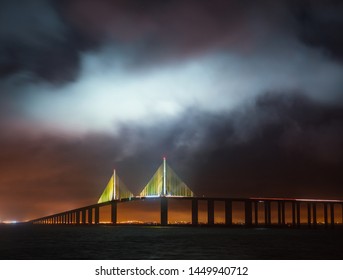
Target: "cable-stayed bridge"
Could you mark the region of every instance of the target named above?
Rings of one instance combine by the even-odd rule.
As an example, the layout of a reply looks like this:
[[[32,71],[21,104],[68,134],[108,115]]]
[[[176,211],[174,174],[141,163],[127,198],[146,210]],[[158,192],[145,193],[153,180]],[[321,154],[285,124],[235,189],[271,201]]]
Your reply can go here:
[[[118,204],[129,203],[135,201],[158,200],[160,205],[159,209],[160,225],[166,225],[170,224],[168,220],[168,204],[173,201],[190,201],[191,205],[190,210],[191,218],[190,225],[199,225],[199,203],[206,203],[207,220],[206,225],[215,225],[216,209],[215,204],[220,203],[224,205],[224,222],[220,225],[227,226],[231,226],[235,225],[233,218],[237,211],[242,212],[244,216],[243,221],[239,224],[251,227],[254,226],[281,226],[298,227],[303,226],[316,227],[320,225],[327,227],[333,227],[339,225],[343,225],[343,200],[300,199],[292,198],[234,198],[212,197],[202,197],[196,196],[192,190],[182,181],[167,163],[164,157],[163,161],[153,176],[137,197],[128,189],[115,171],[114,171],[97,203],[90,205],[35,219],[30,221],[30,223],[37,224],[78,224],[96,225],[101,223],[100,214],[100,208],[110,206],[110,223],[114,225],[117,224],[118,208]],[[234,206],[240,204],[240,209]]]

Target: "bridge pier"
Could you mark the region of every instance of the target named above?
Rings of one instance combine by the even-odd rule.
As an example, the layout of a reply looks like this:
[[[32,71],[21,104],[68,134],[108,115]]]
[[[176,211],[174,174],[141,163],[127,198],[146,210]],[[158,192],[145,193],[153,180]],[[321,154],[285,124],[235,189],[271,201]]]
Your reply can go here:
[[[255,201],[254,204],[254,222],[257,227],[258,224],[258,201]]]
[[[100,219],[99,218],[99,206],[97,205],[94,207],[95,211],[95,216],[94,214],[95,218],[95,223],[96,225],[99,224]]]
[[[193,197],[192,202],[192,225],[198,225],[198,199],[194,199]]]
[[[300,210],[301,212],[300,208],[301,210],[300,206],[300,202],[296,202],[296,211],[297,219],[296,217],[297,221],[297,227],[300,227],[301,223],[301,214]]]
[[[328,208],[327,210],[328,206],[327,203],[324,203],[324,221],[325,227],[328,227]]]
[[[286,223],[286,214],[285,216],[286,210],[285,203],[283,200],[282,205],[282,209],[281,207],[282,211],[282,225],[285,225]]]
[[[208,199],[207,202],[208,222],[207,220],[208,224],[209,225],[214,225],[214,200],[212,199]]]
[[[296,205],[294,201],[291,202],[292,210],[292,226],[295,227],[296,223]]]
[[[282,212],[281,205],[281,201],[279,201],[277,202],[278,214],[278,225],[281,225],[282,221]]]
[[[265,224],[267,225],[271,225],[271,202],[269,201],[264,201],[265,213]]]
[[[311,227],[311,204],[309,201],[307,204],[307,211],[308,209],[307,214],[308,226]]]
[[[335,223],[334,212],[334,203],[330,203],[330,207],[331,221],[331,227],[334,227]]]
[[[82,209],[82,224],[86,224],[86,209]]]
[[[80,222],[80,212],[78,209],[76,212],[76,224],[78,224],[79,226]]]
[[[232,200],[230,200],[226,199],[225,202],[225,224],[231,226],[232,224]]]
[[[317,225],[317,209],[315,201],[312,205],[313,222],[313,226],[316,227]]]
[[[93,209],[94,208],[90,207],[88,209],[88,224],[92,224],[93,222]]]
[[[111,222],[112,224],[116,224],[117,222],[117,201],[112,201],[111,204]]]
[[[247,200],[243,203],[245,203],[245,225],[248,226],[252,226],[252,202],[249,200]]]
[[[160,224],[164,226],[167,225],[168,225],[168,199],[165,197],[161,197],[160,204]]]

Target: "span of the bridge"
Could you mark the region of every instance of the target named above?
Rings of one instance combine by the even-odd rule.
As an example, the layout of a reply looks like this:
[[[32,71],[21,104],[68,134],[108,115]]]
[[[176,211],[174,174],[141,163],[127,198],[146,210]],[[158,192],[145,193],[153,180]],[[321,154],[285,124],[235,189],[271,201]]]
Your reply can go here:
[[[34,224],[51,224],[96,225],[100,224],[100,208],[110,206],[110,223],[114,225],[118,223],[117,219],[118,215],[118,204],[136,201],[155,200],[159,201],[160,220],[159,225],[170,225],[168,218],[168,206],[171,201],[191,201],[191,220],[190,225],[199,225],[199,202],[205,201],[207,205],[207,225],[215,225],[215,203],[219,202],[224,203],[224,217],[225,221],[220,225],[227,226],[234,226],[233,219],[235,209],[232,204],[238,203],[243,204],[244,222],[240,224],[250,227],[271,226],[277,226],[300,227],[305,225],[311,227],[316,227],[320,224],[317,219],[320,209],[323,215],[323,226],[332,228],[338,225],[343,225],[343,200],[300,199],[290,198],[234,198],[212,197],[197,197],[190,189],[175,173],[167,164],[164,157],[163,162],[154,175],[138,196],[133,195],[114,172],[99,199],[98,203],[39,218],[29,221]],[[277,219],[272,222],[272,212],[277,215]],[[263,219],[259,214],[263,211]],[[291,217],[286,222],[286,216]]]

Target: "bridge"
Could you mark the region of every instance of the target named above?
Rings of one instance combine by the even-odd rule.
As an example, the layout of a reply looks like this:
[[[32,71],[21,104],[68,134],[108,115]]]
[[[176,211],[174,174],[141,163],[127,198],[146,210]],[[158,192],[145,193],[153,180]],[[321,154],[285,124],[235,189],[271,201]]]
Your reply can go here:
[[[118,175],[115,169],[97,203],[28,221],[33,224],[97,225],[101,224],[100,215],[100,209],[104,207],[110,207],[110,223],[114,225],[118,224],[118,205],[123,204],[131,203],[135,201],[157,201],[159,204],[159,216],[160,220],[158,224],[165,226],[171,224],[168,219],[169,209],[169,204],[174,201],[183,202],[188,202],[190,205],[190,225],[196,226],[200,224],[229,226],[242,225],[249,227],[271,226],[290,227],[302,227],[304,226],[316,228],[317,226],[332,227],[343,226],[343,200],[300,199],[292,198],[234,198],[212,197],[202,197],[196,196],[193,192],[177,175],[167,163],[165,158],[151,179],[143,189],[138,196],[135,196],[125,185]],[[199,223],[199,205],[205,203],[206,207],[206,222]],[[215,218],[218,211],[218,204],[222,206],[224,215],[224,221],[218,224]],[[238,223],[233,221],[233,217],[238,213],[242,215],[242,220]],[[317,218],[321,216],[321,221]]]

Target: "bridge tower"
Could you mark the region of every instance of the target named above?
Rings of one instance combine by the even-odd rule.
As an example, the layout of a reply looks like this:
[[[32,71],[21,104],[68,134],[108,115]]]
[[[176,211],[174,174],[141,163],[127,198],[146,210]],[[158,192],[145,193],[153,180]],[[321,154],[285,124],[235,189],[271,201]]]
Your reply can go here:
[[[123,199],[133,197],[133,195],[128,189],[116,173],[115,169],[112,175],[108,182],[106,187],[100,197],[98,201],[98,203],[108,202],[110,201]]]
[[[167,163],[165,156],[162,163],[148,183],[141,192],[140,195],[142,197],[168,197],[172,196],[177,197],[192,197],[195,195],[186,184],[181,180]]]

